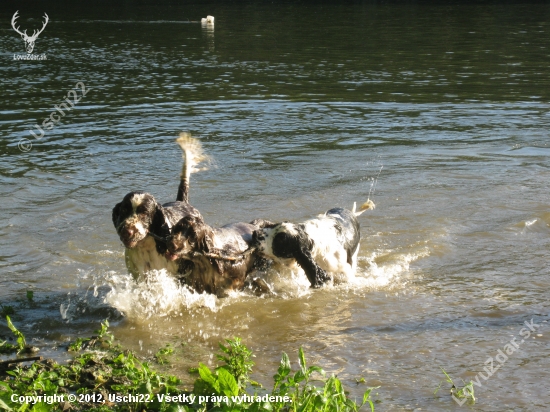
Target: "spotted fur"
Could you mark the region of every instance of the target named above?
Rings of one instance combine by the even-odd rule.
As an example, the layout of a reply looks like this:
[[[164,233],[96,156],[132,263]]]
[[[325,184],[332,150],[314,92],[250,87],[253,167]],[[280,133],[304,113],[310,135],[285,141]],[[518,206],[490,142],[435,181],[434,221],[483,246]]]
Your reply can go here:
[[[375,207],[372,202],[366,202],[361,208],[359,212],[355,212],[355,204],[352,211],[342,208],[334,208],[319,216],[299,224],[285,222],[266,226],[254,232],[254,244],[263,256],[273,260],[277,263],[287,266],[298,264],[304,271],[312,287],[316,288],[321,286],[335,276],[341,274],[348,276],[355,272],[360,239],[360,225],[357,218],[364,210]]]
[[[180,177],[180,181],[176,201],[160,205],[151,194],[139,191],[130,192],[112,209],[112,220],[118,235],[125,247],[125,260],[129,271],[136,277],[150,270],[158,270],[165,269],[173,274],[181,274],[187,270],[189,263],[184,261],[174,262],[166,259],[166,238],[170,235],[172,227],[183,218],[187,216],[202,218],[199,211],[188,203],[190,174],[198,170],[197,164],[207,159],[203,153],[198,141],[183,133],[176,141],[181,147],[185,160]]]
[[[121,240],[126,248],[125,254],[127,267],[131,273],[137,276],[149,270],[158,270],[165,269],[173,274],[179,274],[183,269],[182,262],[171,262],[165,258],[166,249],[165,239],[171,234],[171,229],[181,218],[188,216],[201,217],[200,212],[188,203],[184,202],[173,202],[160,205],[151,194],[140,192],[131,192],[125,196],[123,200],[114,207],[112,215],[113,223]]]

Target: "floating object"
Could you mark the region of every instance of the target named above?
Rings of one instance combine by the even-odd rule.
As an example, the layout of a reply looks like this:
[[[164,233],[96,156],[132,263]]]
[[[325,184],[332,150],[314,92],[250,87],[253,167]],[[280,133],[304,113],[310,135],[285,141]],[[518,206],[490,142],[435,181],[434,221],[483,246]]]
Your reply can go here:
[[[201,21],[202,24],[209,24],[213,25],[214,23],[214,17],[209,15],[205,18],[202,18]]]

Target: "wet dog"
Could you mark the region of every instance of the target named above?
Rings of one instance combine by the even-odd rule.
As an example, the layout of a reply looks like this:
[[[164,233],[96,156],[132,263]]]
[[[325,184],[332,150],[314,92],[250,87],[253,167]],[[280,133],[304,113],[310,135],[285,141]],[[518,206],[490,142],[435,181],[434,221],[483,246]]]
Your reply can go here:
[[[203,153],[199,142],[186,133],[182,133],[176,141],[183,151],[185,160],[181,175],[176,201],[160,205],[151,194],[139,191],[128,193],[112,210],[112,220],[120,239],[126,248],[125,253],[125,260],[128,269],[136,278],[147,271],[164,269],[173,274],[184,273],[187,269],[190,262],[180,261],[176,262],[166,259],[166,238],[170,235],[172,227],[184,217],[202,218],[199,211],[189,204],[189,183],[191,174],[199,170],[196,165],[208,159]]]
[[[256,231],[253,236],[253,244],[263,256],[272,260],[277,264],[292,267],[296,264],[303,269],[312,287],[317,288],[332,279],[337,275],[351,276],[355,272],[360,239],[360,227],[357,217],[366,210],[374,208],[374,203],[370,200],[361,206],[358,212],[355,211],[355,203],[351,211],[343,208],[334,208],[319,216],[299,224],[286,222],[274,224],[267,224],[262,228]]]
[[[222,297],[226,295],[228,290],[242,290],[249,274],[260,268],[265,266],[267,262],[251,247],[254,232],[274,223],[258,219],[250,223],[241,222],[229,224],[219,228],[214,228],[206,224],[201,216],[189,215],[180,220],[173,228],[171,234],[167,240],[167,248],[166,257],[171,261],[192,261],[192,267],[186,276],[181,280],[199,293],[206,292]],[[265,290],[265,282],[248,278],[255,289]]]

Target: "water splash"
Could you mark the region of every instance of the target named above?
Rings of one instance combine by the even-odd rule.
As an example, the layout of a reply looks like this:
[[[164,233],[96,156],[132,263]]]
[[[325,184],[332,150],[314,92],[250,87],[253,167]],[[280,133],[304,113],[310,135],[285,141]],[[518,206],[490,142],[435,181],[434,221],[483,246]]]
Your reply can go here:
[[[111,289],[104,298],[105,302],[113,306],[126,316],[133,319],[147,319],[153,316],[161,316],[176,315],[184,309],[204,307],[216,312],[221,306],[216,296],[205,293],[200,294],[195,292],[183,285],[164,270],[149,272],[145,280],[137,283],[131,275],[119,274],[112,272],[109,281]]]
[[[357,269],[354,274],[346,276],[343,275],[335,279],[335,284],[340,287],[357,290],[390,288],[401,284],[404,275],[408,274],[410,269],[410,264],[418,259],[429,255],[429,251],[427,247],[426,249],[415,253],[401,254],[395,255],[390,251],[382,251],[374,252],[369,256],[359,256]]]
[[[371,178],[371,184],[368,195],[367,200],[370,200],[371,193],[374,196],[376,185],[378,179],[380,175],[383,168],[383,163],[382,165],[381,163],[380,168],[376,176],[377,177]]]
[[[137,282],[131,275],[114,271],[96,272],[93,276],[93,285],[89,288],[95,296],[98,290],[105,290],[108,285],[108,291],[102,293],[103,303],[117,310],[133,321],[137,321],[160,317],[181,316],[186,312],[203,311],[218,312],[227,306],[250,299],[263,299],[256,297],[250,289],[238,292],[231,292],[228,297],[221,299],[206,293],[198,293],[183,285],[164,270],[148,272],[144,280]],[[386,288],[398,284],[403,275],[408,272],[410,263],[429,254],[429,249],[406,254],[396,254],[392,251],[380,251],[372,253],[368,256],[359,256],[357,269],[355,274],[335,276],[334,281],[324,287],[359,290]],[[272,292],[270,296],[276,299],[290,299],[303,297],[314,293],[303,270],[297,266],[291,268],[282,266],[272,268],[257,275],[268,284]],[[68,306],[60,308],[63,315],[63,309],[66,317]]]
[[[281,298],[293,298],[305,296],[311,293],[310,283],[304,271],[299,266],[289,267],[280,265],[269,269],[266,273],[262,273],[258,276],[266,282],[270,287],[273,294]]]
[[[68,318],[68,313],[70,306],[70,298],[69,298],[67,303],[63,303],[61,304],[59,309],[61,316],[63,320],[67,320]]]

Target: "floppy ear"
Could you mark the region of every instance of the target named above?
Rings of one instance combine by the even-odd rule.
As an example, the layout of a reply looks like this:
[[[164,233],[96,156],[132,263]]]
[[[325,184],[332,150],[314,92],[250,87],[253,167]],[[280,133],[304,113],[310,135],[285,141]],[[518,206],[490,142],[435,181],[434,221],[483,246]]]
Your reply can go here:
[[[162,255],[167,251],[167,247],[166,242],[159,239],[166,239],[170,234],[170,229],[166,222],[164,211],[162,207],[155,203],[155,210],[152,222],[149,228],[149,230],[154,236],[157,252]]]
[[[170,229],[167,224],[163,208],[156,204],[155,205],[155,209],[153,217],[151,226],[151,230],[158,236],[165,237],[170,234]]]
[[[121,202],[115,205],[115,206],[112,210],[112,220],[115,227],[116,228],[117,228],[120,215]]]
[[[195,240],[197,246],[201,251],[210,252],[214,249],[214,245],[210,235],[211,230],[210,232],[209,228],[201,217],[190,217],[193,222],[191,226],[194,234]]]

